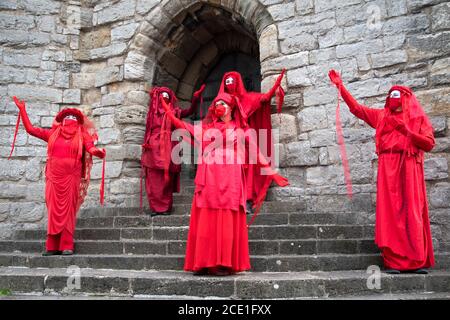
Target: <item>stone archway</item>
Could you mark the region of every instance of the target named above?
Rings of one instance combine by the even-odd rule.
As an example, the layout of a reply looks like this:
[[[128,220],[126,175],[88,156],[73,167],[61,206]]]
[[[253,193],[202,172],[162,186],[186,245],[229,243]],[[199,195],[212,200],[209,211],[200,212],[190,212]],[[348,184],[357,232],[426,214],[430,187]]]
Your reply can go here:
[[[164,85],[173,89],[181,101],[188,101],[192,95],[193,91],[200,85],[220,59],[222,55],[232,52],[241,53],[254,57],[260,62],[279,54],[277,34],[277,28],[265,7],[255,0],[241,1],[186,1],[177,0],[164,2],[150,11],[145,17],[131,43],[124,66],[124,80],[144,80],[147,84]],[[270,71],[262,77],[270,75]]]

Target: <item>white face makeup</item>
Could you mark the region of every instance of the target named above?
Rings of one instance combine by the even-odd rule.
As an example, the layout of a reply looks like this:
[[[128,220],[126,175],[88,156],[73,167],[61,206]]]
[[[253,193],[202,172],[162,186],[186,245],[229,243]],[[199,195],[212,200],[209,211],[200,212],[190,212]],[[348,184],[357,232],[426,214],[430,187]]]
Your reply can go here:
[[[162,97],[169,100],[170,98],[169,94],[166,92],[162,92]]]
[[[73,115],[68,115],[63,119],[65,120],[69,119],[67,120],[73,120],[77,121],[77,118]]]
[[[234,79],[232,77],[228,77],[227,79],[226,77],[225,83],[226,85],[230,85],[234,83]]]
[[[400,98],[401,96],[401,94],[399,90],[395,90],[391,92],[390,97],[393,98]]]

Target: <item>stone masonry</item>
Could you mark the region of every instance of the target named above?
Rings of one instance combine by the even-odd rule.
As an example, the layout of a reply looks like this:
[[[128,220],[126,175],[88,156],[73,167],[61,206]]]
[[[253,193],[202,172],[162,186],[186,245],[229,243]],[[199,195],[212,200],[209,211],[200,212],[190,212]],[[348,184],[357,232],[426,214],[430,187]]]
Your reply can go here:
[[[45,225],[44,182],[45,144],[27,135],[21,125],[13,158],[7,161],[18,111],[10,97],[14,95],[26,100],[32,124],[49,128],[57,111],[66,106],[78,107],[94,120],[99,130],[99,146],[107,148],[106,207],[135,207],[139,205],[140,152],[148,100],[147,90],[154,84],[170,86],[183,102],[187,102],[223,53],[241,52],[257,57],[261,63],[263,91],[268,89],[283,66],[289,70],[283,84],[287,93],[283,114],[273,116],[273,126],[280,129],[281,170],[292,181],[289,188],[271,190],[270,199],[306,200],[308,212],[338,212],[355,214],[359,224],[374,223],[377,161],[372,129],[349,113],[344,103],[341,112],[354,186],[353,201],[347,199],[335,129],[336,90],[329,83],[327,72],[332,68],[340,70],[350,90],[360,102],[373,107],[383,107],[386,93],[393,84],[410,85],[433,122],[437,144],[433,151],[426,155],[425,169],[435,246],[450,246],[450,182],[449,175],[450,147],[450,17],[450,2],[439,0],[220,0],[198,1],[176,0],[69,0],[1,0],[0,8],[0,238],[9,238],[16,228],[34,229]],[[101,162],[95,162],[89,196],[84,205],[85,209],[97,206]]]

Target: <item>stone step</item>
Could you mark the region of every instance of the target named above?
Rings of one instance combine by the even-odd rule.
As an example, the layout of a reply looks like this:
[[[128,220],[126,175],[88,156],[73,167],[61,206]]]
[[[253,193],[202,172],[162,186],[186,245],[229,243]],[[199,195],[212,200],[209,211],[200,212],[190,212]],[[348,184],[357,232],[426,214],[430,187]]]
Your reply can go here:
[[[368,276],[365,270],[324,272],[304,272],[270,273],[248,272],[226,277],[202,276],[194,276],[190,273],[178,271],[147,271],[80,269],[80,288],[69,289],[66,284],[75,282],[67,278],[73,273],[68,273],[66,268],[40,269],[30,268],[0,267],[0,288],[9,290],[13,295],[30,294],[46,296],[52,295],[73,296],[81,295],[117,297],[131,298],[162,297],[175,299],[190,297],[196,297],[243,299],[282,299],[305,298],[333,299],[345,296],[352,297],[364,296],[373,298],[400,295],[416,296],[447,294],[450,283],[450,272],[432,270],[429,275],[404,274],[396,276],[380,273],[380,289],[369,289],[367,284]]]
[[[249,246],[251,254],[258,255],[306,255],[330,253],[341,253],[345,254],[358,253],[378,253],[379,251],[374,243],[373,239],[359,239],[337,240],[253,240],[249,241]],[[84,240],[76,242],[75,247],[77,254],[147,254],[170,255],[185,254],[186,246],[186,241],[159,241],[149,240],[137,241],[133,240],[129,241],[101,241]],[[20,253],[37,253],[45,251],[45,242],[40,240],[28,241],[0,241],[0,252],[11,253],[15,252]]]
[[[75,265],[81,268],[92,268],[122,270],[182,270],[184,263],[184,255],[94,255],[84,255],[62,256],[43,257],[40,253],[0,253],[0,266],[20,266],[34,268],[64,268],[70,266]],[[283,255],[261,256],[255,255],[251,256],[252,271],[263,272],[282,272],[313,271],[361,270],[373,265],[381,265],[381,258],[379,254],[323,254],[319,255]],[[442,269],[448,267],[450,259],[448,254],[438,254],[436,257],[436,269]]]
[[[269,240],[273,239],[284,240],[290,239],[294,240],[311,239],[345,239],[368,238],[373,238],[374,234],[374,227],[370,225],[363,226],[353,225],[310,225],[280,226],[252,225],[249,229],[249,239]],[[159,240],[187,240],[188,226],[174,227],[164,227],[154,226],[152,227],[130,228],[78,228],[75,233],[75,240],[132,240],[136,239]],[[42,229],[34,229],[30,230],[16,230],[14,240],[34,240],[45,239],[46,234],[46,230]]]
[[[92,208],[87,208],[81,209],[78,215],[80,217],[94,217],[115,216],[119,215],[122,216],[137,215],[141,214],[143,210],[137,207],[133,208],[134,207],[94,207]],[[265,201],[261,209],[261,212],[270,212],[274,213],[279,212],[305,212],[306,208],[306,202],[302,201]],[[172,215],[187,214],[191,211],[191,202],[184,204],[174,204],[173,206]]]
[[[139,215],[131,216],[85,217],[77,219],[77,228],[109,228],[114,227],[118,228],[133,227],[168,226],[189,226],[190,215],[180,215],[158,216],[152,217],[146,214]],[[319,224],[323,225],[332,224],[350,224],[354,221],[354,217],[350,215],[344,216],[340,214],[322,213],[261,213],[254,221],[253,225],[311,225],[315,225]],[[247,215],[248,223],[253,216]]]

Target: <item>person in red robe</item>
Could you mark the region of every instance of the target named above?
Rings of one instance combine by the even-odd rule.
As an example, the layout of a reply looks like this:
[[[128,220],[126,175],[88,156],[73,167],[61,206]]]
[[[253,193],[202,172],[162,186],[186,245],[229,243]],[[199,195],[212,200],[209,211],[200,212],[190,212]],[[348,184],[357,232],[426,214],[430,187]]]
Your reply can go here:
[[[25,102],[13,97],[18,109],[27,133],[47,142],[47,162],[45,172],[46,179],[45,196],[46,205],[48,210],[48,221],[46,250],[42,255],[47,256],[60,254],[67,255],[72,255],[74,251],[74,234],[76,223],[76,215],[87,193],[90,179],[90,170],[92,166],[92,155],[103,159],[106,155],[106,150],[95,148],[94,143],[97,138],[94,126],[81,111],[73,108],[65,108],[57,114],[51,129],[46,129],[32,126],[26,111]]]
[[[215,99],[204,120],[199,124],[194,126],[177,118],[166,103],[162,101],[164,107],[173,124],[178,128],[187,130],[189,136],[194,137],[194,141],[200,148],[197,170],[195,180],[195,188],[191,211],[184,270],[193,272],[198,275],[202,274],[225,275],[250,269],[250,263],[248,241],[248,231],[245,211],[247,196],[246,180],[244,170],[245,152],[244,148],[248,143],[252,143],[245,135],[245,127],[241,108],[238,107],[236,98],[226,93],[220,93]],[[256,147],[259,166],[267,168],[269,180],[274,181],[281,186],[288,186],[288,181],[270,168],[270,164]],[[257,198],[260,202],[264,201],[266,188]]]
[[[179,118],[183,118],[192,115],[199,104],[205,86],[203,85],[200,89],[194,93],[191,105],[189,109],[180,109],[178,101],[173,91],[168,88],[162,87],[154,87],[150,92],[149,108],[146,120],[146,128],[141,158],[142,174],[145,178],[145,184],[147,196],[152,216],[165,214],[169,214],[172,209],[173,199],[173,192],[179,192],[181,166],[170,161],[170,155],[173,148],[177,145],[177,141],[171,141],[172,128],[160,102],[160,96],[172,106],[174,115]],[[142,206],[142,187],[141,189],[141,208]]]
[[[265,150],[261,150],[270,160],[273,155],[272,151],[274,147],[272,139],[271,108],[271,99],[276,94],[278,99],[277,104],[277,109],[280,113],[284,98],[284,92],[281,86],[281,82],[285,72],[285,68],[272,87],[267,93],[248,92],[245,88],[241,75],[235,71],[228,72],[224,74],[218,94],[227,93],[235,97],[242,111],[242,117],[244,124],[255,130],[256,134],[256,142],[258,146],[265,146]],[[247,204],[246,209],[248,214],[256,208],[255,203],[257,195],[268,185],[269,179],[267,175],[262,174],[260,165],[249,162],[245,168],[247,183]]]
[[[400,86],[393,86],[389,91],[384,109],[377,109],[369,108],[359,104],[351,95],[344,86],[340,76],[336,71],[331,70],[329,76],[333,84],[335,84],[344,100],[353,114],[364,121],[376,130],[375,140],[378,161],[375,242],[381,251],[386,271],[395,274],[404,271],[413,271],[417,273],[427,273],[427,268],[434,266],[434,258],[424,175],[424,153],[432,150],[435,144],[432,125],[413,93],[408,87]]]

